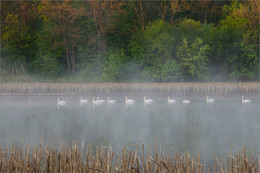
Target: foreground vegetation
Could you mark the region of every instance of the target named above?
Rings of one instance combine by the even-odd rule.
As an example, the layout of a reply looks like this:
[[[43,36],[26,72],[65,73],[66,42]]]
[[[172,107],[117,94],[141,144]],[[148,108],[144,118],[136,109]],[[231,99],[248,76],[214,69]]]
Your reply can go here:
[[[260,75],[259,60],[259,14],[260,8],[258,0],[240,1],[212,1],[208,0],[200,1],[191,0],[187,1],[182,0],[136,1],[79,1],[65,0],[63,1],[1,1],[1,48],[0,71],[0,81],[13,81],[17,79],[21,81],[45,80],[54,81],[58,79],[68,81],[118,81],[122,82],[141,81],[157,82],[182,81],[228,81],[232,80],[247,81],[259,80]]]
[[[24,146],[21,147],[13,145],[0,147],[0,172],[180,172],[185,173],[192,172],[196,173],[211,172],[216,172],[253,173],[260,171],[260,158],[256,159],[252,153],[247,153],[245,147],[242,153],[240,151],[235,155],[231,153],[226,155],[226,159],[220,160],[214,154],[214,164],[210,166],[201,158],[200,153],[198,153],[196,158],[188,153],[183,153],[181,154],[176,152],[170,153],[165,153],[155,145],[155,151],[151,151],[151,145],[146,152],[143,144],[141,151],[138,151],[138,146],[135,151],[129,151],[125,148],[122,149],[121,155],[119,155],[113,151],[111,147],[96,147],[95,151],[90,145],[85,147],[83,141],[82,146],[76,142],[71,143],[61,143],[58,149],[47,145],[42,144],[34,147]]]

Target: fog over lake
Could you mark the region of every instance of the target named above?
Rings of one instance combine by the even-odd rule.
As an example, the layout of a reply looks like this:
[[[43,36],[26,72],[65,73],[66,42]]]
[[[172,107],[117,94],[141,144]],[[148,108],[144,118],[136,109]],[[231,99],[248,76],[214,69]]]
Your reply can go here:
[[[153,96],[146,97],[151,98],[155,101],[150,105],[144,105],[143,100],[143,96],[129,96],[129,99],[133,99],[135,103],[126,107],[124,96],[110,96],[110,98],[118,101],[114,104],[107,105],[107,96],[99,96],[99,99],[104,99],[106,103],[92,106],[92,96],[82,97],[89,100],[87,104],[80,104],[80,96],[60,96],[60,100],[66,101],[66,105],[57,107],[57,96],[0,96],[0,145],[11,144],[23,144],[38,145],[42,138],[45,143],[57,145],[62,141],[69,142],[76,140],[81,142],[85,139],[85,143],[95,145],[111,145],[115,151],[120,150],[124,147],[131,149],[135,148],[137,144],[154,145],[156,140],[161,148],[166,151],[174,151],[180,152],[189,151],[194,154],[201,150],[202,158],[212,157],[214,151],[220,157],[224,154],[241,149],[246,145],[248,151],[254,150],[257,156],[260,154],[260,99],[256,97],[252,98],[244,97],[253,100],[248,104],[242,104],[240,95],[227,98],[220,98],[216,97],[214,103],[207,104],[206,98],[191,98],[189,104],[182,104],[183,98],[175,98],[176,104],[167,104],[167,97]]]

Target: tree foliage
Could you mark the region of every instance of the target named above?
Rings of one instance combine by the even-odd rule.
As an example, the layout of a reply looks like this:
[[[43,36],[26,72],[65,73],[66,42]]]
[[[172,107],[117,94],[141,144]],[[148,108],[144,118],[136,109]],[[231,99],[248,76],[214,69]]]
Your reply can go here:
[[[208,75],[208,52],[210,48],[209,45],[203,43],[203,40],[200,38],[196,38],[191,44],[186,37],[182,37],[182,45],[179,46],[177,52],[177,56],[179,59],[179,64],[183,72],[184,76],[188,78],[189,80],[196,79],[200,79],[207,80],[209,76]]]
[[[103,72],[103,76],[106,81],[119,81],[122,76],[122,75],[124,68],[125,55],[123,50],[116,50],[109,52],[107,55],[107,59],[104,65]]]
[[[178,0],[143,1],[139,0],[135,1],[107,1],[103,0],[97,1],[79,1],[66,0],[62,1],[1,1],[1,45],[0,76],[5,79],[9,76],[30,75],[48,79],[64,78],[79,81],[161,81],[167,82],[178,81],[214,81],[237,80],[244,81],[259,80],[260,76],[259,43],[259,14],[260,6],[258,0],[242,1],[198,1],[192,0],[188,1]]]

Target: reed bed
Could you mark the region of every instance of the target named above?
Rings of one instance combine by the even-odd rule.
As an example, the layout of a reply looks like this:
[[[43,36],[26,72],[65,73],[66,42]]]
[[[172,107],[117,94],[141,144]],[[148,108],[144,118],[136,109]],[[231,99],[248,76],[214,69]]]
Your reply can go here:
[[[114,152],[111,147],[107,147],[103,146],[94,148],[90,145],[85,147],[84,142],[80,144],[76,142],[69,143],[61,143],[57,149],[52,146],[41,144],[32,148],[28,146],[22,147],[11,145],[0,147],[0,172],[82,172],[170,172],[191,173],[218,172],[225,173],[229,172],[234,173],[256,173],[260,171],[259,166],[260,158],[258,158],[258,164],[252,153],[249,157],[246,152],[246,147],[243,152],[239,151],[236,155],[228,154],[225,160],[220,160],[215,156],[214,167],[210,166],[203,162],[199,152],[195,158],[188,153],[177,154],[179,153],[169,154],[164,153],[160,148],[159,152],[156,144],[154,154],[151,153],[151,146],[146,150],[142,144],[140,153],[138,150],[138,146],[134,151],[129,151],[125,148],[123,148],[120,155]]]
[[[101,95],[123,94],[127,93],[130,95],[146,94],[167,95],[171,94],[180,95],[200,95],[215,94],[222,95],[243,93],[258,96],[260,92],[260,82],[240,82],[236,83],[4,83],[0,84],[0,95],[13,95],[11,94],[19,95],[42,95],[40,94],[49,95],[78,95],[97,94]]]

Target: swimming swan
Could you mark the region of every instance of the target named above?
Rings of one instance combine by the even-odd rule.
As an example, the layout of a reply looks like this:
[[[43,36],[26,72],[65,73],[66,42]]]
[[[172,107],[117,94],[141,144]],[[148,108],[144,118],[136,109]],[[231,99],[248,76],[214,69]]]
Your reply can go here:
[[[247,99],[244,99],[244,96],[242,96],[242,103],[251,103],[251,100]]]
[[[126,106],[127,105],[133,105],[134,104],[134,100],[130,99],[129,100],[126,96],[125,99]]]
[[[152,104],[153,102],[153,100],[151,99],[146,99],[146,96],[144,96],[144,104]]]
[[[57,101],[57,105],[59,109],[59,106],[64,106],[66,103],[66,101],[62,100],[60,100],[60,97],[58,97]]]
[[[169,95],[168,98],[168,104],[174,104],[176,102],[175,99],[170,99]]]
[[[88,100],[87,99],[83,99],[81,95],[80,99],[80,103],[83,104],[88,103]]]
[[[92,103],[94,105],[99,105],[100,104],[98,100],[98,97],[96,101],[93,96]]]
[[[189,103],[190,103],[190,101],[185,99],[181,102],[186,104]]]
[[[66,104],[66,101],[62,100],[60,100],[59,96],[57,101],[58,105],[61,105],[62,106]]]
[[[211,98],[210,100],[208,96],[207,97],[206,100],[207,98],[207,103],[214,103],[215,101],[215,100]]]
[[[113,104],[116,103],[116,100],[110,100],[109,96],[107,100],[107,101],[109,104]]]
[[[105,103],[105,100],[101,100],[103,99],[99,100],[99,97],[97,97],[97,101],[100,105],[101,104]]]

